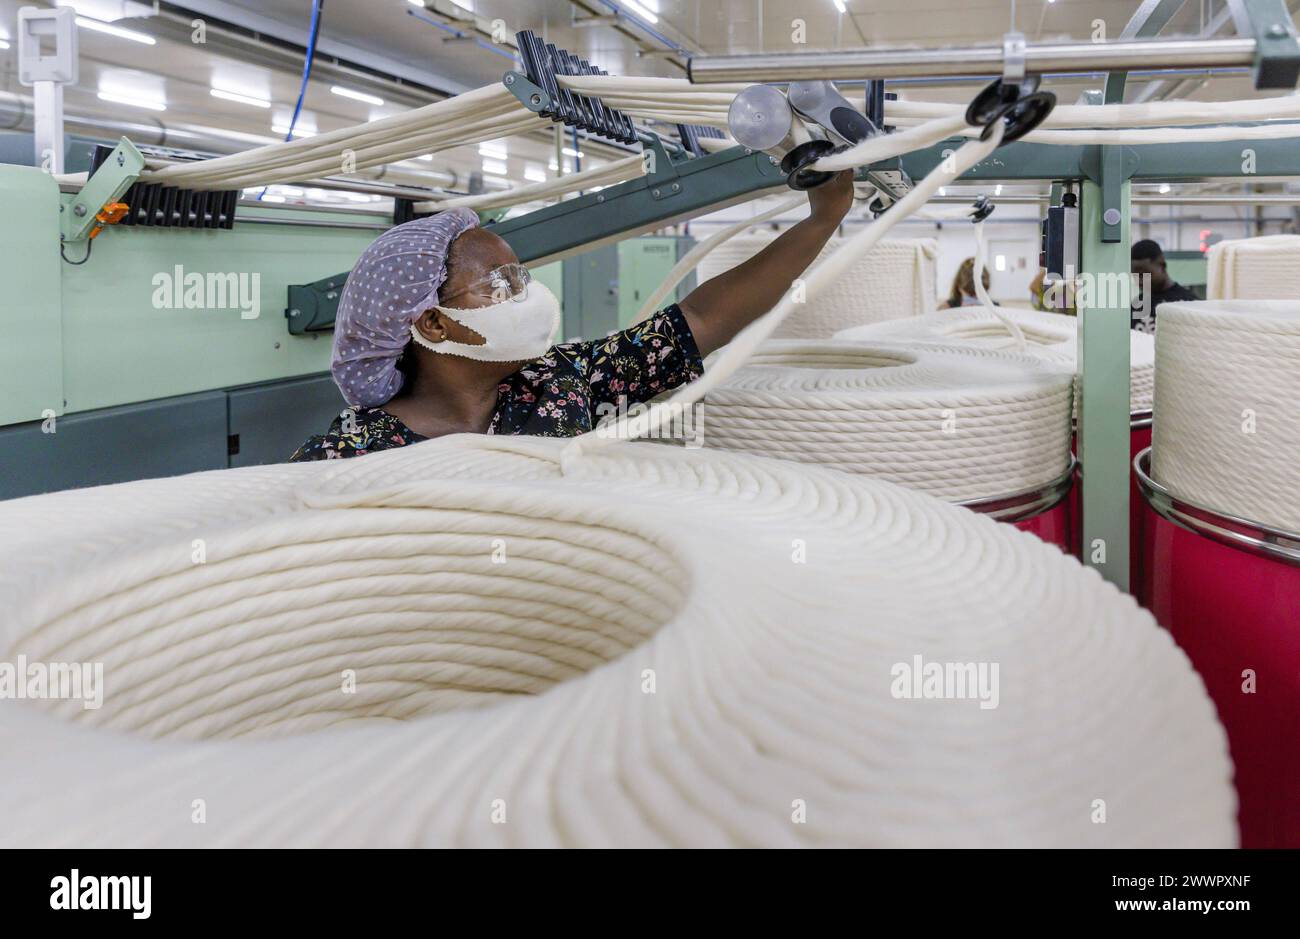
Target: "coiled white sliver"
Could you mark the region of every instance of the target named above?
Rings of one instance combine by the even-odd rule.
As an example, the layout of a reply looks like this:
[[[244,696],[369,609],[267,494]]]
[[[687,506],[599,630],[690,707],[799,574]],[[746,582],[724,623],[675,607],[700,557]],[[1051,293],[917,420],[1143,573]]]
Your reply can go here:
[[[1161,304],[1156,334],[1155,401],[1152,444],[1152,478],[1176,496],[1217,511],[1293,533],[1300,533],[1300,301],[1232,301]]]
[[[1207,257],[1207,300],[1231,299],[1260,300],[1300,299],[1300,235],[1284,234],[1222,241],[1210,247]],[[1163,315],[1163,304],[1158,314]]]
[[[834,338],[843,340],[899,342],[922,347],[965,346],[972,349],[1012,351],[1014,343],[1000,320],[982,309],[968,307],[931,313],[911,319],[870,325],[840,332]],[[1000,313],[1018,323],[1026,338],[1025,355],[1060,364],[1072,372],[1077,370],[1078,321],[1075,316],[1002,307]],[[1155,344],[1150,334],[1130,330],[1130,410],[1135,413],[1151,411],[1155,363]],[[1162,317],[1165,307],[1162,303],[1159,311]]]
[[[473,436],[443,438],[353,460],[214,472],[15,500],[0,505],[0,660],[104,663],[106,695],[99,711],[68,701],[4,701],[0,707],[0,843],[9,846],[1161,846],[1233,846],[1236,836],[1226,741],[1200,679],[1166,632],[1128,597],[1054,548],[1010,527],[881,481],[735,454],[633,444],[593,453],[561,473],[562,440]],[[896,668],[921,662],[998,664],[997,708],[964,698],[900,698]],[[192,823],[193,800],[206,802],[207,824]],[[790,563],[794,539],[804,544],[806,563]],[[1096,799],[1107,803],[1107,824],[1094,824]]]
[[[773,332],[775,338],[806,339],[826,339],[841,330],[862,324],[918,315],[934,309],[937,243],[934,239],[882,240],[835,279],[808,293],[805,298]],[[770,234],[759,234],[734,239],[710,252],[698,266],[698,281],[703,282],[750,259],[774,240]],[[806,284],[813,276],[816,268],[844,245],[848,239],[836,238],[829,240],[803,278]]]
[[[895,482],[950,501],[994,498],[1042,486],[1064,474],[1070,463],[1072,376],[1066,369],[1036,359],[999,354],[984,355],[873,342],[770,340],[758,349],[747,364],[706,396],[699,422],[704,446],[752,453],[825,466]]]

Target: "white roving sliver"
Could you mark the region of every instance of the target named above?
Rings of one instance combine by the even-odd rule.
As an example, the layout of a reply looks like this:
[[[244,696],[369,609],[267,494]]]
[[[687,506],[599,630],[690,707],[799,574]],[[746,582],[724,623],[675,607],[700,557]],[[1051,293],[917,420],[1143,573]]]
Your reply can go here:
[[[1232,846],[1236,838],[1227,744],[1199,676],[1154,619],[1096,574],[1030,535],[888,483],[743,455],[632,444],[592,452],[560,472],[561,440],[458,435],[347,461],[223,471],[17,500],[0,505],[0,564],[6,613],[0,632],[0,660],[104,663],[104,707],[85,711],[77,701],[4,701],[0,707],[0,844],[52,846],[359,846],[851,845]],[[896,667],[922,662],[997,664],[997,707],[966,697],[921,700],[897,696]],[[796,538],[807,553],[804,564],[790,561]],[[206,805],[206,824],[192,821],[197,799]]]
[[[914,317],[934,309],[936,302],[935,283],[938,248],[935,239],[882,240],[839,276],[808,296],[774,329],[773,338],[800,339],[827,339],[840,330],[863,324],[904,317]],[[697,281],[701,283],[750,259],[774,240],[772,235],[759,235],[733,238],[707,255],[698,267]],[[817,266],[835,253],[848,240],[837,238],[829,241],[804,277],[810,277]]]
[[[414,210],[420,212],[436,212],[458,207],[484,210],[510,206],[532,201],[548,199],[595,187],[611,185],[644,176],[645,163],[641,155],[637,154],[590,169],[559,176],[540,182],[517,186],[503,191],[490,192],[415,203]]]
[[[1268,300],[1300,299],[1300,235],[1285,234],[1223,241],[1211,246],[1207,256],[1207,300],[1229,299]]]
[[[742,451],[820,465],[898,483],[950,501],[993,498],[1041,486],[1063,475],[1070,463],[1072,378],[1068,370],[1031,358],[1006,355],[984,355],[875,342],[771,340],[758,349],[748,363],[703,399],[702,430],[705,447]]]
[[[913,319],[869,325],[839,332],[834,338],[843,340],[896,342],[928,347],[968,346],[973,349],[1015,351],[1015,342],[999,319],[982,309],[969,307],[931,313]],[[1078,318],[1061,314],[1005,308],[998,312],[1018,323],[1026,339],[1024,354],[1061,365],[1074,372],[1077,368]],[[1139,413],[1151,410],[1155,363],[1155,344],[1150,334],[1130,330],[1130,412]]]
[[[1156,335],[1155,402],[1152,444],[1152,476],[1174,495],[1217,511],[1294,533],[1300,530],[1300,301],[1233,301],[1161,304]]]

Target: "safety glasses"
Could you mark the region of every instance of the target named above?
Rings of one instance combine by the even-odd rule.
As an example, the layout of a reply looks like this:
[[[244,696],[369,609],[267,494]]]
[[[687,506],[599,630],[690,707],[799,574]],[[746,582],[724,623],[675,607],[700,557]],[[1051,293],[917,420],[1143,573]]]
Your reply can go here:
[[[469,296],[498,303],[513,299],[522,299],[526,294],[531,278],[530,272],[522,264],[512,263],[497,267],[484,276],[451,295],[439,298],[440,303],[445,304],[450,300],[460,297]]]

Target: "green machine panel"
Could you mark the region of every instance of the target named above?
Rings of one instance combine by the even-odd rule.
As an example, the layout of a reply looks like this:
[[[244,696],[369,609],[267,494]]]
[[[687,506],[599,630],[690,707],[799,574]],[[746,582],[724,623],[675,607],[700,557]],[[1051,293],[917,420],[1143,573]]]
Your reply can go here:
[[[622,241],[619,246],[618,297],[618,317],[619,329],[632,326],[644,302],[667,278],[672,268],[694,243],[692,238],[674,236],[645,236]],[[694,288],[694,276],[693,272],[664,299],[664,305],[675,302]]]
[[[64,413],[62,354],[63,326],[61,319],[61,261],[59,255],[59,191],[52,177],[36,168],[0,164],[0,189],[8,218],[0,228],[0,259],[7,288],[6,302],[0,306],[0,406],[0,426]]]
[[[108,229],[94,241],[91,259],[81,267],[62,263],[62,368],[66,410],[75,412],[214,389],[319,373],[328,369],[332,340],[330,331],[292,335],[287,328],[285,302],[288,286],[322,278],[350,266],[387,223],[379,217],[365,216],[375,227],[332,227],[331,222],[358,225],[358,215],[244,206],[231,231],[128,228]],[[82,246],[68,248],[72,260],[81,260]],[[58,212],[48,205],[37,215],[57,218]],[[39,412],[12,416],[9,420],[39,418]],[[58,264],[57,237],[52,252]]]

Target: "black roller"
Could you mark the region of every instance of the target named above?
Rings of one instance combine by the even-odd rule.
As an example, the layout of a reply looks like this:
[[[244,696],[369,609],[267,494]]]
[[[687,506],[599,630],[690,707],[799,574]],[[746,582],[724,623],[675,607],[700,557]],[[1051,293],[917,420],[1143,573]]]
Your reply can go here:
[[[804,168],[836,150],[836,145],[828,140],[813,140],[802,144],[789,151],[781,161],[780,168],[787,176],[787,183],[790,188],[801,191],[815,188],[827,182],[835,176],[834,172],[810,170]]]
[[[1001,78],[994,81],[983,89],[972,101],[965,114],[965,121],[972,126],[987,127],[1009,105],[1036,92],[1040,84],[1040,77],[1031,74],[1018,83],[1006,83]]]
[[[1005,127],[1001,143],[1005,144],[1019,139],[1039,126],[1052,111],[1056,103],[1056,95],[1051,92],[1037,92],[1005,106],[989,124],[981,135],[981,140],[987,140],[999,118]]]

